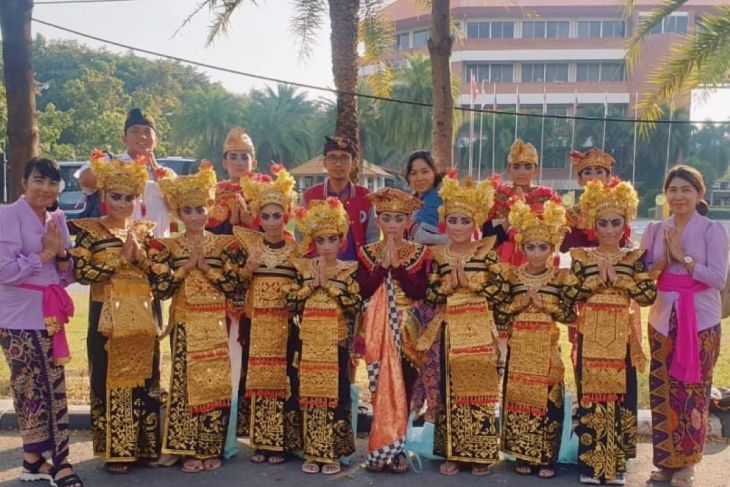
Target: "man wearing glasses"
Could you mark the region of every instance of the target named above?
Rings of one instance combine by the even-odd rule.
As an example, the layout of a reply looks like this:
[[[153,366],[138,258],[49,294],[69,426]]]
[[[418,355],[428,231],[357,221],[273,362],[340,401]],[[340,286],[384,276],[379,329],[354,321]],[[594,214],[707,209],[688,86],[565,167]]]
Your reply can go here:
[[[379,240],[379,231],[376,224],[374,209],[367,197],[368,189],[362,186],[354,184],[350,179],[355,151],[353,142],[349,139],[344,137],[326,137],[323,152],[323,163],[328,175],[327,179],[322,183],[310,187],[303,194],[303,202],[305,207],[309,206],[312,201],[323,200],[330,196],[339,198],[349,215],[350,223],[346,245],[338,253],[338,259],[349,261],[357,261],[357,248],[369,243]]]

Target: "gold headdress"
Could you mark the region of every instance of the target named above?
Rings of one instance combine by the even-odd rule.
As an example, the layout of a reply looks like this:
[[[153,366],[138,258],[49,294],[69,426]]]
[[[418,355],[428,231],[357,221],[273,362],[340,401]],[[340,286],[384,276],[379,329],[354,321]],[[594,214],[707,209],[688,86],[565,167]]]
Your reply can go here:
[[[231,129],[227,135],[224,144],[223,153],[234,150],[238,151],[242,151],[250,153],[252,158],[255,159],[255,148],[251,138],[242,127],[236,127]]]
[[[400,190],[393,188],[384,188],[375,193],[371,193],[366,196],[370,200],[378,214],[385,212],[399,213],[403,213],[410,216],[413,212],[421,207],[422,203],[418,198]]]
[[[479,228],[483,225],[494,203],[495,188],[491,180],[485,180],[475,183],[469,176],[460,183],[456,178],[446,177],[442,181],[439,196],[444,200],[438,210],[440,222],[444,222],[446,216],[450,214],[459,213],[470,217]]]
[[[295,221],[298,228],[302,233],[304,237],[303,244],[305,248],[309,247],[311,241],[321,236],[336,234],[343,236],[347,234],[349,226],[349,219],[348,215],[339,199],[334,197],[328,197],[325,201],[319,200],[313,201],[307,209],[301,207],[297,209],[296,217]]]
[[[538,152],[533,144],[527,143],[520,139],[516,139],[511,146],[508,156],[507,164],[518,164],[531,163],[537,165],[539,164]]]
[[[101,191],[120,190],[135,196],[143,195],[145,184],[149,177],[146,164],[143,160],[123,161],[116,159],[106,160],[103,152],[99,151],[94,151],[91,155],[90,163],[92,171],[97,179],[97,186]]]
[[[526,242],[538,240],[546,242],[556,247],[560,245],[568,229],[566,217],[566,211],[563,205],[558,201],[550,200],[545,203],[541,212],[533,211],[528,204],[521,200],[513,202],[508,216],[510,224],[515,230],[515,241],[522,246]]]
[[[196,174],[167,178],[163,178],[158,181],[161,191],[171,211],[174,212],[178,209],[187,206],[197,206],[210,207],[213,205],[216,185],[216,175],[210,162],[204,162],[200,164],[199,170]]]
[[[584,193],[582,195],[579,202],[579,207],[586,217],[587,228],[591,229],[595,227],[595,222],[597,218],[606,213],[616,213],[624,216],[627,224],[636,217],[639,200],[636,191],[630,183],[624,181],[617,184],[604,185],[601,181],[591,181],[586,184]]]
[[[275,164],[271,166],[271,171],[274,176],[274,181],[268,181],[261,177],[250,175],[245,175],[241,177],[241,188],[244,196],[249,204],[251,210],[254,215],[258,215],[261,208],[269,204],[275,204],[283,208],[286,214],[290,213],[293,204],[296,199],[296,194],[294,190],[295,184],[295,180],[286,170],[282,165]]]
[[[577,151],[571,151],[570,154],[571,163],[575,168],[578,174],[587,167],[601,167],[606,169],[611,173],[616,162],[611,155],[598,148],[594,148],[584,153]]]

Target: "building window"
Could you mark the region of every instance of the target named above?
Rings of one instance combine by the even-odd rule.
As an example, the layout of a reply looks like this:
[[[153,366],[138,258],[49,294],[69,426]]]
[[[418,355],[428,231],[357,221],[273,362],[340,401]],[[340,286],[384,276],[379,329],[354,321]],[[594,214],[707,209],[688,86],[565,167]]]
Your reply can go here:
[[[470,84],[472,73],[473,73],[478,83],[483,81],[492,82],[513,82],[513,64],[496,64],[474,63],[467,63],[465,66],[465,82]]]
[[[578,63],[576,73],[576,82],[581,82],[600,81],[600,63]]]
[[[522,34],[523,38],[565,38],[569,37],[569,21],[524,21]]]
[[[496,21],[492,22],[467,22],[467,39],[491,39],[514,38],[514,22],[507,22]]]
[[[684,13],[676,13],[664,18],[659,24],[658,24],[652,28],[649,32],[650,35],[654,35],[666,33],[688,34],[688,14]],[[648,13],[639,13],[640,20],[648,16]]]
[[[623,62],[606,62],[601,64],[601,81],[605,82],[610,81],[625,81],[625,66]]]
[[[409,48],[410,41],[409,36],[410,38],[409,33],[402,33],[396,35],[396,49],[400,50],[404,50]]]
[[[568,63],[551,63],[547,64],[541,63],[527,63],[522,65],[522,74],[521,78],[522,82],[535,82],[539,83],[544,82],[568,82]]]
[[[422,47],[427,45],[427,42],[430,37],[430,30],[422,30],[414,32],[413,39],[413,47],[416,48]]]
[[[578,38],[606,38],[625,37],[625,22],[622,20],[607,20],[603,21],[598,20],[594,21],[578,21]]]

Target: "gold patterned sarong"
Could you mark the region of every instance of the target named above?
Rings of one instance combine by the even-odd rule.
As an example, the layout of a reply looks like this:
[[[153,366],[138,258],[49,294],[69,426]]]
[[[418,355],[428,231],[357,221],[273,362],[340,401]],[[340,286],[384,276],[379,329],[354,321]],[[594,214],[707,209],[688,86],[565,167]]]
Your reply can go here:
[[[494,322],[485,300],[471,293],[457,292],[447,298],[447,304],[445,312],[445,320],[448,324],[447,328],[449,345],[448,355],[451,395],[455,404],[466,405],[496,403],[499,397],[499,378],[496,366],[496,357],[497,351],[494,341]]]
[[[592,402],[603,402],[607,400],[613,400],[626,393],[626,357],[630,334],[629,299],[619,294],[599,293],[592,296],[587,302],[581,315],[579,330],[582,336],[582,377],[581,384],[583,399]]]
[[[108,361],[107,388],[131,388],[143,386],[146,380],[152,376],[152,367],[157,337],[157,330],[152,311],[152,300],[151,291],[146,279],[136,270],[119,270],[104,287],[105,298],[100,317],[99,332],[110,339],[107,344]]]
[[[286,359],[289,319],[289,313],[286,308],[283,286],[287,283],[279,277],[262,276],[257,276],[251,294],[250,312],[251,322],[249,356],[246,383],[246,397],[250,399],[254,395],[261,397],[284,398],[287,386]]]
[[[300,397],[310,406],[335,406],[338,398],[338,377],[339,373],[338,358],[338,306],[336,301],[332,299],[319,299],[314,295],[308,300],[303,312],[300,330],[300,336],[302,343],[302,351],[301,362],[299,366],[300,388]],[[319,293],[326,293],[320,289]]]

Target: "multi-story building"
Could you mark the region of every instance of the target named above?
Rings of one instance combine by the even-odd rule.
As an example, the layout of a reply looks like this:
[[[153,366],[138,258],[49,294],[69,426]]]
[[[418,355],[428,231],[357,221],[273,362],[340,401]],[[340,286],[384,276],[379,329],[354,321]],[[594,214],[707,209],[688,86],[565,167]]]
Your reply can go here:
[[[727,4],[727,0],[692,0],[658,26],[641,46],[640,61],[632,71],[626,68],[627,40],[641,18],[660,4],[662,0],[638,0],[630,16],[624,10],[624,0],[451,0],[452,16],[459,34],[454,43],[451,61],[453,74],[463,81],[457,104],[468,107],[472,101],[472,77],[480,91],[473,103],[486,108],[515,109],[519,103],[520,111],[542,112],[544,106],[548,114],[571,115],[581,108],[595,106],[592,115],[602,116],[605,106],[611,115],[632,117],[634,102],[647,90],[650,76],[670,49],[694,30],[702,14],[720,5]],[[430,34],[430,13],[412,0],[396,0],[386,7],[386,14],[394,23],[396,32],[395,61],[416,53],[427,54],[427,44]],[[546,168],[567,167],[567,151],[558,151],[545,158]],[[599,145],[596,140],[563,140],[563,146],[581,148],[588,145]],[[691,99],[688,95],[674,101],[676,107],[688,107]]]

